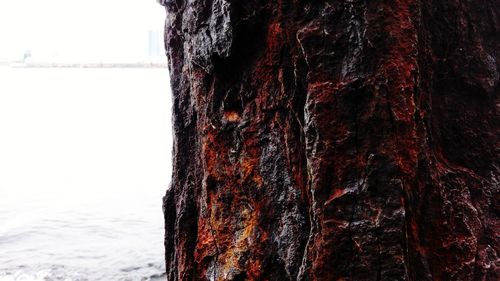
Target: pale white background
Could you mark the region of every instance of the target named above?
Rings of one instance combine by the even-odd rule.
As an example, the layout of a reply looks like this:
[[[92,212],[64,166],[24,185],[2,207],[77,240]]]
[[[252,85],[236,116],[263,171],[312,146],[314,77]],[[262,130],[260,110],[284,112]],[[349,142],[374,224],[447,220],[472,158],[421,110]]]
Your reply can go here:
[[[49,57],[57,57],[63,59],[94,60],[129,60],[143,55],[147,41],[147,30],[162,30],[165,14],[162,7],[154,0],[0,0],[0,61],[14,57],[20,57],[25,50],[31,50],[34,56]]]
[[[150,72],[148,78],[126,70],[116,70],[117,75],[93,75],[79,79],[69,71],[44,71],[28,70],[28,77],[18,69],[8,69],[4,67],[0,71],[0,193],[10,190],[9,194],[24,194],[28,191],[47,194],[54,192],[59,194],[81,192],[99,195],[113,193],[118,189],[122,192],[139,192],[138,188],[162,194],[168,185],[170,176],[170,153],[172,138],[170,129],[170,93],[167,70]],[[71,62],[98,62],[102,61],[135,62],[143,56],[147,47],[147,31],[163,29],[165,13],[162,7],[154,0],[0,0],[0,61],[21,59],[24,50],[30,49],[35,57],[50,57],[52,53]],[[163,82],[154,83],[155,79]]]
[[[170,182],[172,137],[171,126],[171,95],[167,68],[24,68],[23,55],[28,49],[32,54],[31,63],[109,63],[166,62],[164,55],[148,56],[151,45],[151,33],[163,34],[165,10],[154,0],[0,0],[0,281],[95,280],[121,281],[126,280],[161,280],[164,267],[162,198]]]
[[[44,199],[52,198],[62,204],[73,204],[86,200],[108,202],[112,197],[133,196],[156,198],[159,203],[169,183],[171,170],[170,155],[172,143],[168,73],[166,69],[126,69],[0,68],[0,128],[0,198],[0,202],[10,201],[21,205],[31,198]]]

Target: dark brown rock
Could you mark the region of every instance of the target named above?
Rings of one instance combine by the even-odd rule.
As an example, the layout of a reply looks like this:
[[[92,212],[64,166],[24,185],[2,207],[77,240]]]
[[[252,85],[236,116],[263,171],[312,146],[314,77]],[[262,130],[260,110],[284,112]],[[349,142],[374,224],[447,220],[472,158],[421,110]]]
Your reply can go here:
[[[172,184],[164,200],[167,278],[173,280],[500,280],[499,211],[499,119],[498,115],[499,47],[499,2],[491,0],[302,1],[226,0],[162,0],[167,11],[166,38],[174,101],[174,172]]]

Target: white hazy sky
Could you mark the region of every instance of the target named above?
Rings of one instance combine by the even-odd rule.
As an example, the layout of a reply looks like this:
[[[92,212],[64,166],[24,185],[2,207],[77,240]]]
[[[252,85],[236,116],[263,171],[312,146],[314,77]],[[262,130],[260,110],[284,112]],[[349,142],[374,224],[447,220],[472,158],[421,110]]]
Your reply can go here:
[[[103,58],[118,59],[124,59],[144,54],[147,42],[147,30],[156,30],[162,32],[165,14],[163,7],[154,0],[0,0],[0,60],[22,57],[24,51],[31,50],[34,56],[39,55],[54,55],[82,59],[99,59]]]

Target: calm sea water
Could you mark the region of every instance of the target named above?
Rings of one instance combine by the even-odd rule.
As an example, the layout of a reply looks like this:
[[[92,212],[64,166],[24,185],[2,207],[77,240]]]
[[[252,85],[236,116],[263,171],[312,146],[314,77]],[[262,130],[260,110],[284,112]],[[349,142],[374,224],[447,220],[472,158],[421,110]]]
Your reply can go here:
[[[169,183],[171,142],[168,73],[163,69],[49,69],[0,68],[0,281],[23,280],[65,281],[88,280],[164,280],[163,226],[161,199]]]

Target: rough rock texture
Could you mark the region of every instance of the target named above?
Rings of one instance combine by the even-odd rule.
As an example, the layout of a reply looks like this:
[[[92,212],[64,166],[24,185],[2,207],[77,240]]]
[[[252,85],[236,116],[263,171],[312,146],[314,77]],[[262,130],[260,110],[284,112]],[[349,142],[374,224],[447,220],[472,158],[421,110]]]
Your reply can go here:
[[[499,128],[499,2],[495,0],[373,0],[308,0],[162,0],[167,11],[166,40],[174,99],[174,172],[172,186],[164,199],[167,280],[500,280],[500,263]]]

